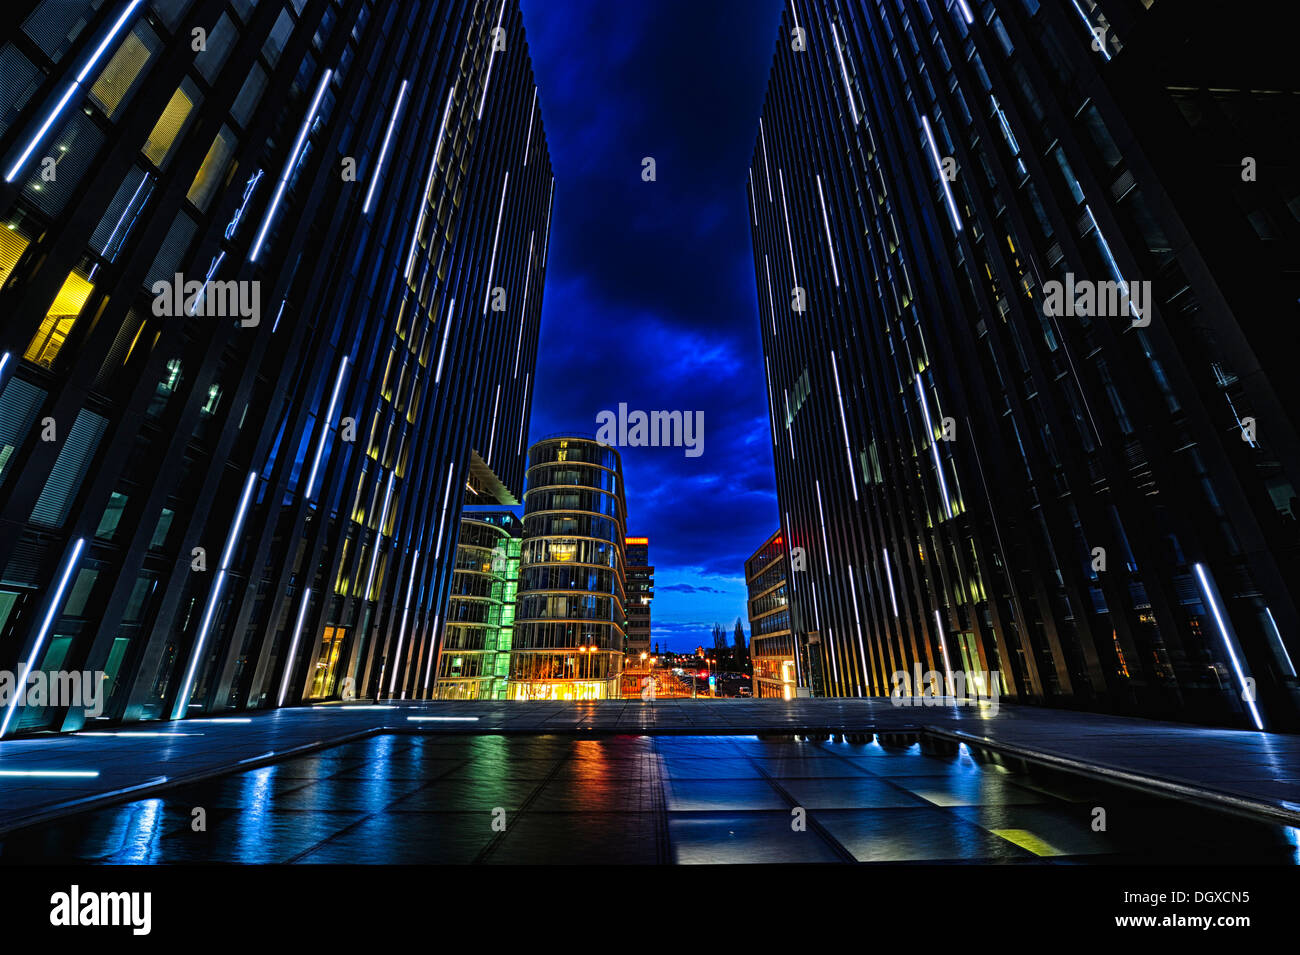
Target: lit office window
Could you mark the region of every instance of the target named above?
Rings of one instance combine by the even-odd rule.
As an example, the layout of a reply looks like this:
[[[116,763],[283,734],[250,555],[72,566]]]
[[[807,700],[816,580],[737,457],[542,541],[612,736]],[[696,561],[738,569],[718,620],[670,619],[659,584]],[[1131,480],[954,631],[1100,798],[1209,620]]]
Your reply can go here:
[[[164,165],[174,146],[180,139],[192,115],[199,98],[197,91],[190,80],[185,79],[176,90],[160,116],[142,149],[145,156],[160,168]]]
[[[24,354],[25,359],[50,369],[72,329],[93,288],[92,284],[74,271],[70,273],[57,294],[36,334],[31,340]]]
[[[206,211],[221,183],[236,145],[236,140],[231,130],[224,126],[215,137],[187,193],[187,198],[201,211]]]
[[[161,42],[150,28],[142,22],[127,36],[90,89],[90,100],[100,108],[109,119],[113,118],[118,109],[126,102],[142,80],[150,63],[161,49]]]

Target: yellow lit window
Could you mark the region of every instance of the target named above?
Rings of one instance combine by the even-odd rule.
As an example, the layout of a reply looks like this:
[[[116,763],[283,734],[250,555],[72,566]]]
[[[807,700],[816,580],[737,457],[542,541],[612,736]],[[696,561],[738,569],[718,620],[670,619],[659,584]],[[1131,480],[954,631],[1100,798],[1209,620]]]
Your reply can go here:
[[[125,99],[151,59],[152,53],[136,33],[128,35],[91,88],[90,97],[110,119]]]
[[[182,86],[177,88],[148,137],[142,151],[155,165],[161,167],[181,133],[194,107],[194,101]]]
[[[0,287],[6,282],[29,244],[28,240],[11,228],[0,229]]]
[[[187,197],[200,211],[206,211],[222,180],[235,146],[235,138],[228,128],[223,127],[214,139],[187,193]]]
[[[27,347],[24,356],[27,360],[45,367],[51,367],[93,289],[93,285],[73,271],[67,278],[58,293],[39,329]]]

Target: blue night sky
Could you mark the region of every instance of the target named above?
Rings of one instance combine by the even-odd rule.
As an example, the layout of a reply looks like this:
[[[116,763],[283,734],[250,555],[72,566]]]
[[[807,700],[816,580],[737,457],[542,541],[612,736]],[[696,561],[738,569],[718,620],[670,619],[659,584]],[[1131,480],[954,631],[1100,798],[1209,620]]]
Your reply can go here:
[[[604,409],[704,411],[704,454],[691,458],[680,448],[622,448],[630,535],[649,537],[657,594],[652,607],[653,641],[678,651],[711,644],[708,631],[716,620],[730,633],[737,616],[747,622],[743,562],[778,526],[747,198],[747,172],[780,23],[781,0],[657,0],[651,4],[597,0],[521,0],[556,187],[530,437],[566,430],[596,433],[596,415]],[[656,159],[657,182],[641,181],[642,158]]]

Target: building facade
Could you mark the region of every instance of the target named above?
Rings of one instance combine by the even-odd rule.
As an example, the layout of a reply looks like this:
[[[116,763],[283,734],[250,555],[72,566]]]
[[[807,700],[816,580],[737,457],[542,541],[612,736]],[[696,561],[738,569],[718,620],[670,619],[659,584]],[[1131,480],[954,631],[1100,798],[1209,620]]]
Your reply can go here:
[[[889,695],[901,670],[965,671],[1011,700],[1246,727],[1297,728],[1297,503],[1297,383],[1282,339],[1294,325],[1300,293],[1300,181],[1290,145],[1300,88],[1263,4],[1172,3],[1167,0],[811,0],[785,10],[747,184],[783,535],[806,555],[806,571],[790,573],[791,628],[816,659],[826,696]]]
[[[529,448],[522,549],[508,698],[519,700],[618,698],[625,655],[626,587],[626,509],[620,456],[616,449],[585,436],[562,435],[545,438]]]
[[[437,699],[506,699],[523,526],[513,511],[469,506],[462,511],[453,579],[437,666],[437,674],[433,696]]]
[[[286,0],[18,0],[5,13],[15,28],[0,48],[0,212],[0,481],[0,666],[102,672],[105,720],[150,720],[355,696],[427,697],[453,569],[463,487],[519,493],[554,184],[517,0]],[[80,728],[84,707],[7,709],[1,731]]]
[[[626,650],[630,665],[644,668],[648,663],[651,646],[651,604],[654,594],[654,567],[650,565],[648,553],[648,537],[629,537],[625,539],[627,607]]]
[[[778,530],[746,560],[744,569],[748,595],[747,613],[750,630],[750,655],[752,663],[754,697],[790,699],[800,695],[812,695],[811,689],[821,686],[821,680],[810,669],[808,646],[798,648],[791,623],[788,588],[788,562],[783,533]]]

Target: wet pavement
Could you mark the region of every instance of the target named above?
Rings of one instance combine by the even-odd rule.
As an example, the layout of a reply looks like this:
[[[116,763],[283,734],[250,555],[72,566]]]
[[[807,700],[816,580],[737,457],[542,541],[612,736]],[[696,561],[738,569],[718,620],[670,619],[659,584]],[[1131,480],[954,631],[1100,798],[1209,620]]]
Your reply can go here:
[[[1017,759],[927,737],[924,750],[917,735],[882,736],[863,742],[758,739],[753,736],[612,736],[608,737],[384,734],[168,790],[156,796],[72,815],[0,836],[0,863],[589,863],[780,863],[1297,864],[1300,830],[1027,765]],[[195,808],[202,808],[207,831],[196,831]]]

